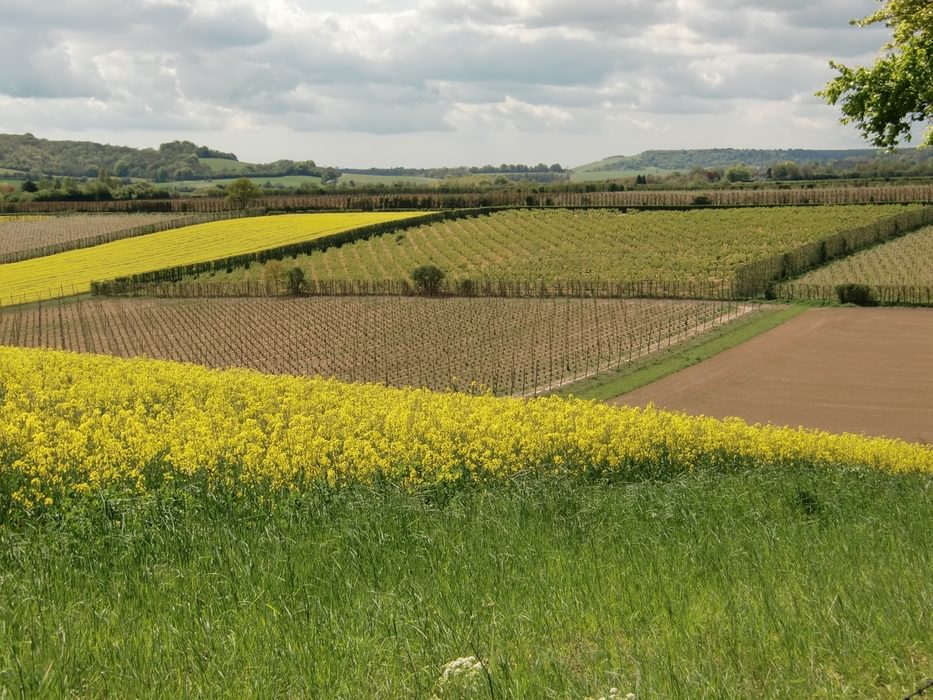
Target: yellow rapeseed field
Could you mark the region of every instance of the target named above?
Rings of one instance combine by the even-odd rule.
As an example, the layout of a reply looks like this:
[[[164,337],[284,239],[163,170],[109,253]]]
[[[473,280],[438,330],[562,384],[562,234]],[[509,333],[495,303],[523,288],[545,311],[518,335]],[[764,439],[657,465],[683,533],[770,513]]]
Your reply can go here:
[[[376,213],[329,213],[280,215],[204,223],[19,262],[0,265],[0,303],[19,302],[89,291],[91,281],[108,279],[180,265],[192,264],[314,239],[368,225],[404,219],[424,214],[409,212],[380,212]]]
[[[812,466],[933,473],[933,449],[896,441],[773,427],[752,427],[737,419],[722,421],[648,409],[621,409],[586,401],[551,397],[529,401],[345,383],[329,380],[264,375],[246,370],[217,371],[186,364],[137,359],[131,360],[39,350],[0,348],[0,506],[28,512],[81,493],[141,493],[173,483],[191,483],[230,493],[267,495],[320,483],[334,485],[385,480],[404,486],[457,481],[497,482],[523,475],[590,475],[642,479],[706,469]]]

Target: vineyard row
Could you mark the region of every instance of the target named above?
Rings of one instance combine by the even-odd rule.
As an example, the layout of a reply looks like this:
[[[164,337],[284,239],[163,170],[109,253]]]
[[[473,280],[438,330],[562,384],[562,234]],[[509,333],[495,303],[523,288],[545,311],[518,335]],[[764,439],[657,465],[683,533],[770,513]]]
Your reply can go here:
[[[441,390],[490,391],[497,394],[537,395],[654,352],[749,312],[753,308],[729,302],[571,299],[526,300],[504,299],[429,299],[394,297],[299,299],[106,300],[58,301],[14,307],[0,312],[0,344],[193,362],[216,368],[241,366],[264,372],[326,377]]]
[[[933,223],[933,206],[908,211],[848,230],[842,231],[816,241],[802,245],[793,250],[768,257],[740,267],[736,272],[736,284],[739,295],[745,297],[774,295],[773,283],[799,276],[832,260],[843,258],[857,251],[898,237]]]
[[[792,301],[818,301],[827,302],[848,301],[845,297],[840,295],[840,288],[844,289],[853,285],[863,287],[867,294],[862,303],[888,305],[933,306],[933,286],[908,285],[866,284],[853,283],[829,285],[794,282],[777,285],[773,290],[777,298]]]
[[[613,192],[588,192],[560,193],[505,191],[459,194],[448,193],[390,194],[329,194],[298,196],[268,196],[257,201],[256,206],[272,211],[427,209],[534,206],[573,207],[670,207],[681,208],[699,206],[761,206],[933,202],[933,184],[855,187],[742,190],[699,190],[679,191],[657,190],[632,190]],[[122,200],[87,202],[14,202],[0,203],[0,212],[23,213],[70,211],[108,212],[114,211],[185,212],[213,212],[230,211],[233,207],[222,198],[179,198],[166,200]]]
[[[736,289],[733,284],[724,282],[690,282],[658,280],[624,281],[575,280],[536,281],[492,278],[477,278],[443,279],[429,296],[411,281],[403,279],[378,280],[338,279],[304,279],[300,294],[294,295],[286,283],[278,279],[246,280],[237,282],[215,281],[143,282],[120,280],[92,283],[92,293],[99,296],[118,296],[168,298],[251,298],[293,296],[326,297],[352,297],[385,296],[482,297],[528,299],[542,298],[665,299],[736,300]]]
[[[685,281],[675,280],[559,280],[456,277],[442,281],[435,293],[442,296],[535,298],[560,297],[728,299],[779,298],[776,283],[798,276],[829,261],[933,223],[933,206],[908,210],[871,223],[829,235],[798,247],[737,268],[733,280]],[[93,294],[108,296],[122,295],[189,298],[194,297],[258,297],[294,294],[297,290],[278,278],[260,280],[226,281],[203,281],[184,279],[203,272],[227,269],[253,261],[264,262],[296,253],[332,247],[350,241],[362,240],[399,227],[397,222],[347,232],[334,237],[240,256],[92,283]],[[301,293],[312,296],[370,296],[393,295],[409,296],[420,292],[408,279],[310,279],[305,280]],[[422,222],[420,218],[402,223],[409,226]],[[453,215],[445,213],[436,217],[440,221]],[[457,212],[462,217],[476,212]]]

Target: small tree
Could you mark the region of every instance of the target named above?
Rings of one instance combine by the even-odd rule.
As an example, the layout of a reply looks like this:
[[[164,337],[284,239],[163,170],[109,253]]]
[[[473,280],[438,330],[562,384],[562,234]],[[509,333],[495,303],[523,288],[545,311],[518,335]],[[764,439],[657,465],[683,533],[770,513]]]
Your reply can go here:
[[[415,268],[411,273],[412,278],[420,292],[427,295],[433,295],[437,294],[441,281],[445,278],[445,273],[438,266],[431,264],[426,264]]]
[[[274,259],[267,261],[263,267],[263,281],[267,286],[271,286],[277,289],[286,281],[286,275],[284,267],[280,260]]]
[[[287,276],[287,283],[289,294],[293,296],[300,296],[306,291],[306,279],[304,270],[301,268],[296,266],[289,270]]]
[[[752,172],[746,165],[736,165],[731,167],[726,171],[725,176],[728,181],[733,183],[738,182],[748,182],[752,180]]]
[[[248,178],[239,178],[229,185],[226,189],[226,201],[236,209],[247,209],[248,205],[263,196],[263,190]]]

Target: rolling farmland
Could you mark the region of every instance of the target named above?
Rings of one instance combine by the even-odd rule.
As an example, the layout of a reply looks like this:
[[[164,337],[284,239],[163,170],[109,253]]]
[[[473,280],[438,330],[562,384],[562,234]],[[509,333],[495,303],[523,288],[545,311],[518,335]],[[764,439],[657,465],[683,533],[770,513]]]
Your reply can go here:
[[[0,309],[0,346],[0,363],[0,629],[0,696],[115,695],[296,695],[317,697],[466,697],[439,684],[451,659],[480,658],[496,697],[605,697],[609,685],[657,697],[700,696],[763,697],[776,688],[809,697],[840,697],[857,687],[900,698],[917,686],[933,638],[924,618],[933,589],[929,575],[933,452],[925,445],[801,430],[536,395],[666,347],[756,308],[733,302],[574,298],[393,297],[61,299]],[[611,264],[659,275],[693,269],[699,280],[736,264],[730,253],[765,232],[752,228],[683,230],[664,247],[638,231],[628,255],[613,254],[611,231],[573,226],[573,212],[555,230],[529,223],[517,244],[469,229],[446,254],[494,256],[490,262],[531,276],[534,257],[552,274],[565,255],[574,275],[600,275]],[[195,258],[256,245],[268,250],[270,234],[247,229],[270,218],[197,226],[198,240],[163,238],[163,246],[114,255],[109,244],[86,250],[89,279]],[[751,375],[760,379],[763,356],[776,355],[791,370],[782,387],[805,377],[791,347],[752,352]],[[388,251],[357,262],[360,244],[330,250],[363,268],[394,263]],[[903,384],[887,394],[902,409],[915,383],[898,355]],[[817,354],[825,373],[847,374],[836,348]],[[746,382],[719,379],[702,394],[718,398]],[[403,249],[413,231],[379,238]],[[190,361],[228,371],[143,359],[138,356]],[[847,372],[872,387],[872,366]],[[248,273],[266,279],[275,268],[253,264]],[[447,239],[414,239],[444,253]],[[64,258],[37,260],[36,277]],[[839,224],[831,213],[808,209],[811,218]],[[146,244],[164,233],[119,242]],[[328,234],[282,230],[273,236]],[[341,381],[271,374],[325,375]]]
[[[432,299],[393,297],[360,298],[167,300],[90,300],[19,307],[0,313],[0,344],[196,362],[210,367],[245,367],[267,372],[312,376],[317,375],[392,385],[527,395],[541,393],[663,348],[750,311],[755,307],[719,302],[569,299]]]
[[[835,207],[623,212],[608,210],[512,210],[475,218],[435,223],[298,257],[297,263],[311,279],[370,280],[406,279],[413,267],[431,262],[445,270],[450,279],[483,277],[530,280],[671,280],[697,282],[730,280],[739,266],[827,236],[837,231],[866,224],[907,210],[899,205]],[[234,270],[232,274],[218,273],[211,278],[219,282],[264,279],[260,265],[247,270]]]
[[[319,238],[370,224],[402,220],[416,215],[408,212],[381,212],[268,216],[206,223],[115,241],[90,248],[69,251],[51,256],[0,265],[0,287],[3,304],[88,292],[92,280],[112,278],[174,266],[192,264]]]

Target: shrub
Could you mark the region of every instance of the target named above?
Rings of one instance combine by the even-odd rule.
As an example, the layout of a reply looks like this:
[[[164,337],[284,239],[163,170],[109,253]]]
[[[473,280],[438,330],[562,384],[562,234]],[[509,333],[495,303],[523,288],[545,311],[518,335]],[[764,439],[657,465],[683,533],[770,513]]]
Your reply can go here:
[[[870,287],[864,284],[859,284],[852,283],[848,284],[837,285],[835,289],[838,299],[841,304],[854,304],[858,306],[873,306],[877,303]]]
[[[287,283],[289,294],[294,296],[298,296],[303,294],[306,288],[306,279],[304,270],[301,268],[296,266],[289,270],[287,276]]]
[[[441,282],[445,276],[445,272],[435,265],[430,264],[420,266],[411,271],[411,276],[416,286],[421,293],[429,295],[433,295],[437,294]]]

